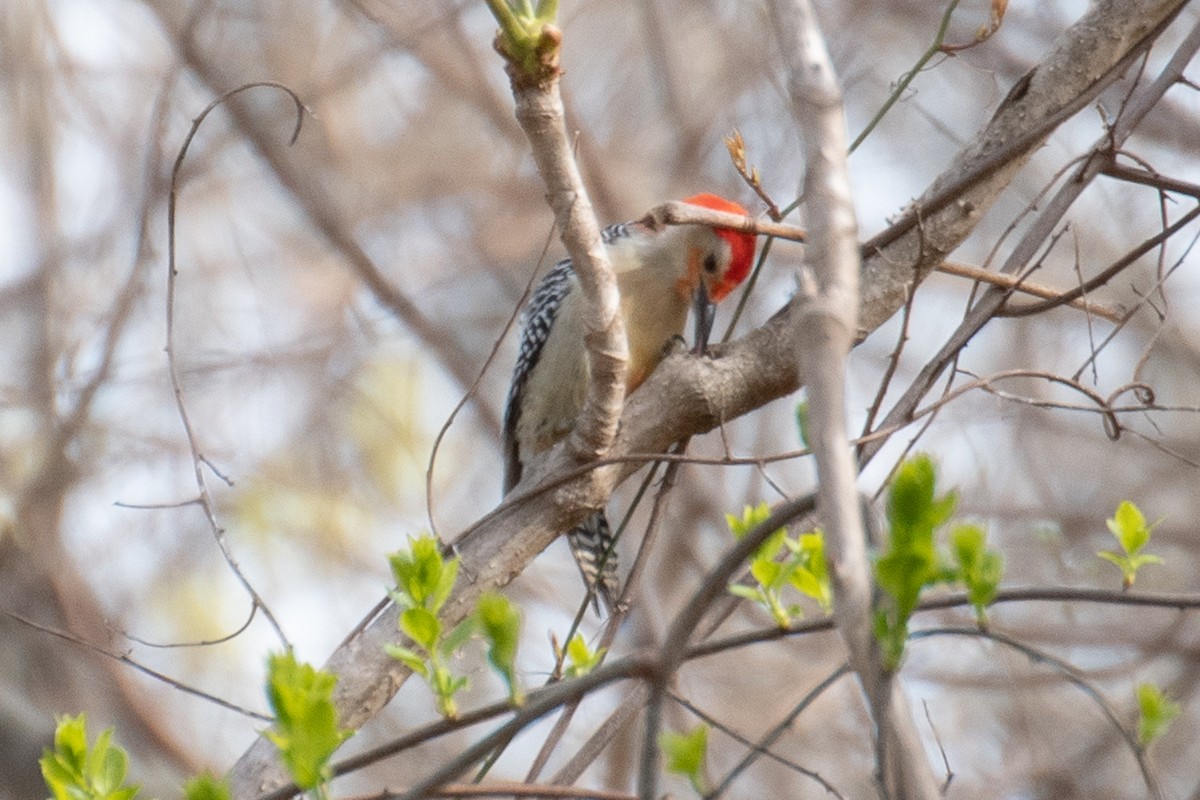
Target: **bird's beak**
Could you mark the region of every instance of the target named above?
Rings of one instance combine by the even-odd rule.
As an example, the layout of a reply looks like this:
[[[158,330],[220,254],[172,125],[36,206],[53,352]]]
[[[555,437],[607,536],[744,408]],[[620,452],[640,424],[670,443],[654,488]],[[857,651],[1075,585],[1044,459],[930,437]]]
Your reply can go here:
[[[693,354],[700,355],[706,353],[707,345],[716,314],[716,304],[711,300],[706,286],[702,280],[695,291],[693,299],[693,309],[695,321]]]

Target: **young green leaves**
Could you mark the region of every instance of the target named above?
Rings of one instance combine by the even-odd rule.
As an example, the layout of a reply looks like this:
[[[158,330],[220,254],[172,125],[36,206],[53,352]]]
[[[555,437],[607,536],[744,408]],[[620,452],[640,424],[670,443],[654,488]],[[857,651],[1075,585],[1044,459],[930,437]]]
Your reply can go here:
[[[564,674],[567,679],[574,679],[588,674],[600,664],[607,652],[607,648],[599,648],[592,651],[582,633],[576,633],[568,643],[566,650],[567,667]]]
[[[986,534],[979,526],[959,524],[952,531],[950,557],[943,556],[937,548],[936,532],[948,522],[956,507],[957,497],[953,491],[939,497],[936,492],[936,471],[932,460],[926,455],[918,455],[901,464],[890,488],[887,505],[888,539],[885,550],[875,564],[876,580],[883,593],[875,618],[875,633],[882,645],[886,664],[892,670],[900,664],[908,634],[908,623],[924,588],[941,582],[960,582],[966,587],[980,623],[985,621],[984,608],[995,596],[1004,569],[1001,555],[986,548]]]
[[[188,779],[184,789],[185,800],[230,800],[230,792],[227,784],[224,780],[207,773]]]
[[[443,558],[438,540],[428,533],[416,538],[409,537],[409,547],[407,551],[399,551],[390,555],[389,560],[396,586],[392,596],[399,606],[404,609],[421,608],[437,613],[448,599],[457,577],[459,566],[459,558],[447,560]]]
[[[828,611],[831,605],[832,598],[824,550],[823,536],[819,531],[803,534],[796,538],[788,537],[786,529],[781,528],[773,533],[753,555],[749,563],[751,574],[758,585],[730,584],[729,591],[733,594],[754,601],[768,610],[776,624],[783,628],[788,627],[793,619],[803,614],[799,604],[784,604],[783,591],[788,586],[817,601],[823,610]],[[726,514],[727,523],[735,539],[739,539],[770,516],[769,506],[764,502],[755,507],[745,507],[741,518]]]
[[[328,761],[332,754],[353,732],[338,728],[332,696],[337,679],[335,675],[314,668],[309,664],[298,662],[290,651],[271,655],[268,662],[267,692],[269,703],[276,716],[275,727],[265,734],[276,746],[296,785],[305,791],[319,787],[331,778]]]
[[[509,694],[509,702],[514,706],[523,704],[524,698],[523,691],[517,679],[515,663],[520,631],[520,613],[506,596],[496,593],[485,593],[478,602],[476,612],[480,628],[488,645],[488,659],[494,669],[505,681]]]
[[[960,524],[955,526],[951,534],[951,554],[954,560],[954,579],[962,583],[965,587],[979,623],[986,624],[986,607],[995,598],[1003,572],[1003,558],[999,553],[986,548],[986,532],[978,525]]]
[[[44,780],[54,800],[132,800],[136,795],[139,787],[125,785],[129,757],[122,748],[112,743],[113,728],[103,731],[92,746],[88,747],[85,714],[75,717],[63,716],[58,721],[54,738],[54,750],[46,749],[39,762]]]
[[[1137,686],[1136,693],[1139,709],[1138,732],[1138,742],[1142,749],[1146,747],[1163,733],[1181,712],[1180,704],[1170,699],[1153,683],[1142,683]]]
[[[662,731],[659,736],[659,745],[665,757],[665,767],[667,771],[687,777],[696,793],[703,796],[707,793],[707,782],[704,776],[708,735],[708,727],[701,723],[687,733],[677,733],[670,731]]]
[[[1144,515],[1136,505],[1128,501],[1122,501],[1111,519],[1107,520],[1107,526],[1120,545],[1122,552],[1100,551],[1097,555],[1117,566],[1122,572],[1124,589],[1130,589],[1135,581],[1138,570],[1145,565],[1162,563],[1162,559],[1156,555],[1142,553],[1143,548],[1149,543],[1154,525],[1147,525]]]
[[[485,0],[500,27],[495,42],[496,49],[507,58],[511,66],[510,71],[515,81],[541,83],[558,76],[558,61],[562,35],[555,25],[559,0],[538,0],[535,9],[532,0]]]
[[[523,701],[523,693],[516,677],[516,652],[519,639],[520,617],[518,609],[504,596],[490,592],[481,597],[474,612],[448,632],[444,631],[438,615],[453,590],[459,568],[459,559],[444,559],[438,540],[427,534],[417,538],[409,537],[409,549],[389,556],[396,587],[391,596],[401,610],[398,622],[400,631],[413,641],[415,648],[392,644],[387,646],[387,652],[426,680],[434,694],[439,713],[448,718],[457,717],[458,708],[455,696],[469,685],[467,677],[454,675],[449,668],[450,661],[478,629],[487,642],[489,661],[506,683],[511,704],[518,705]]]
[[[393,644],[387,646],[387,652],[426,680],[434,694],[439,712],[449,719],[457,716],[456,694],[468,685],[467,677],[455,676],[449,669],[448,660],[470,637],[474,620],[469,617],[448,633],[444,633],[438,614],[451,593],[458,574],[459,562],[458,558],[444,559],[437,539],[427,534],[415,539],[410,537],[408,550],[394,553],[389,558],[396,586],[391,596],[401,610],[398,622],[400,631],[410,638],[416,647],[411,648]]]

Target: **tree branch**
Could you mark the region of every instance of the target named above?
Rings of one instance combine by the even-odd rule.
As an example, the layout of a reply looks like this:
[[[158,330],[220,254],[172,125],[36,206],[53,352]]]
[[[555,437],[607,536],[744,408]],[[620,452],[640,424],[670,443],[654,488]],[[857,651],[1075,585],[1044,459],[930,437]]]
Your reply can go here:
[[[596,218],[570,147],[566,129],[557,73],[537,82],[526,79],[517,63],[510,62],[508,69],[512,84],[518,122],[529,140],[535,162],[547,189],[547,200],[553,210],[562,240],[572,260],[584,298],[583,313],[591,380],[584,407],[567,441],[567,448],[576,464],[594,461],[605,453],[615,437],[624,400],[627,345],[615,273],[609,263]],[[582,502],[598,509],[606,500],[612,489],[590,492],[586,498],[578,497],[579,484],[560,495],[564,502],[577,506]],[[522,477],[524,485],[534,485],[548,474],[535,468],[531,474]],[[499,0],[492,6],[504,4]]]
[[[809,0],[773,0],[768,7],[787,70],[794,120],[803,132],[805,160],[804,193],[811,229],[805,264],[800,273],[800,293],[806,301],[794,320],[791,337],[797,344],[798,368],[807,375],[811,440],[818,471],[818,508],[824,531],[834,595],[833,618],[868,700],[876,730],[878,779],[881,797],[935,799],[939,793],[901,689],[884,666],[872,623],[874,591],[856,481],[858,473],[848,440],[845,407],[845,361],[857,333],[859,258],[855,219],[846,158],[847,144],[841,91]]]

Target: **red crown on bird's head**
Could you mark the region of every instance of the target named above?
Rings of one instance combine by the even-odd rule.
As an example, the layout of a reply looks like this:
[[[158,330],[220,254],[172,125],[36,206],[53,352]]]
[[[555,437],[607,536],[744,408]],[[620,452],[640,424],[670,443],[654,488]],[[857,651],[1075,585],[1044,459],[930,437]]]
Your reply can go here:
[[[742,282],[750,273],[753,263],[756,246],[756,236],[751,233],[725,228],[716,228],[715,233],[730,244],[731,252],[731,261],[723,279],[711,291],[711,300],[719,301]],[[750,216],[745,208],[734,202],[710,193],[702,193],[686,198],[683,202],[705,208],[745,216]]]

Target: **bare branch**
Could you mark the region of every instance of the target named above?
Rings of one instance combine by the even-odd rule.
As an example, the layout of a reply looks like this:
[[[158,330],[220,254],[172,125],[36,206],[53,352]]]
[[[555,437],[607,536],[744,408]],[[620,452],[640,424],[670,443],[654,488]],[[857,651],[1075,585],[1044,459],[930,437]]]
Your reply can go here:
[[[806,300],[793,322],[800,370],[807,375],[811,442],[817,464],[819,512],[824,530],[834,596],[833,618],[868,699],[875,727],[878,778],[881,797],[930,800],[938,797],[938,789],[901,690],[882,663],[881,649],[872,629],[874,590],[857,486],[857,468],[848,440],[845,404],[845,359],[857,335],[859,252],[846,158],[847,146],[841,91],[813,11],[807,0],[774,0],[768,6],[788,73],[793,118],[804,135],[805,188],[803,193],[811,222],[810,240],[800,278],[800,295]]]
[[[556,71],[543,80],[525,80],[518,65],[510,62],[508,71],[512,81],[518,122],[529,140],[535,162],[547,188],[547,200],[553,210],[563,243],[572,259],[584,300],[584,320],[590,375],[586,401],[568,439],[568,450],[577,462],[593,461],[606,452],[615,436],[624,399],[627,345],[616,279],[600,235],[600,230],[570,147]],[[597,508],[607,499],[608,493],[596,492],[589,499]],[[538,56],[557,64],[557,42],[553,53],[542,53]],[[522,484],[540,478],[537,471]],[[497,0],[491,7],[505,6]]]

